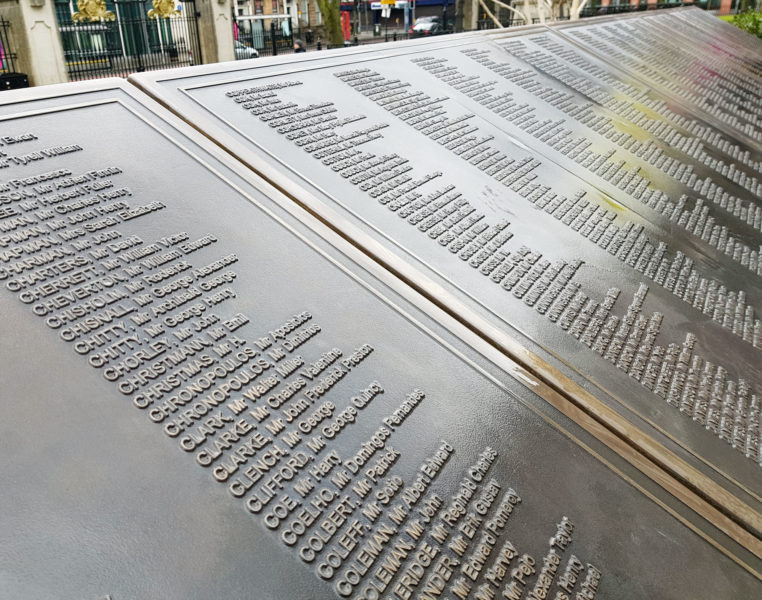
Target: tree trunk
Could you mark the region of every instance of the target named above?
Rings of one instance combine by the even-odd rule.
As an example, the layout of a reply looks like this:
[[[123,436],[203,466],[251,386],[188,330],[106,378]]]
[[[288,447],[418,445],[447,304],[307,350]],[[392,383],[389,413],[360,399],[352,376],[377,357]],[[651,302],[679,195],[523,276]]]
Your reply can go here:
[[[572,0],[570,11],[570,20],[579,20],[581,12],[588,4],[589,0]]]
[[[328,37],[328,43],[332,46],[338,47],[343,46],[344,41],[340,17],[340,0],[318,0],[319,6],[324,19],[324,23]]]

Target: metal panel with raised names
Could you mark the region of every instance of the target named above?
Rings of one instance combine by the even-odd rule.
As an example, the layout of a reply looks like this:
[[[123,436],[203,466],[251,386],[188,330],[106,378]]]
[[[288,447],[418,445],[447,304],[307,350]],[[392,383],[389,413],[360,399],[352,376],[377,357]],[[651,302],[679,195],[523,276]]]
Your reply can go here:
[[[247,175],[217,148],[121,83],[110,82],[43,88],[3,96],[0,113],[3,124],[1,213],[0,470],[3,486],[0,538],[0,597],[75,599],[285,598],[472,597],[568,597],[751,598],[760,595],[760,560],[750,551],[696,514],[714,509],[665,476],[532,375],[492,349],[318,223],[301,216],[277,190]]]
[[[762,119],[759,108],[762,102],[762,66],[759,61],[761,43],[752,36],[740,37],[738,30],[728,24],[721,24],[715,17],[711,35],[706,32],[706,16],[698,9],[645,15],[639,18],[605,21],[584,27],[559,25],[556,30],[585,45],[616,64],[623,67],[657,87],[667,91],[693,108],[710,114],[741,137],[755,144],[758,150],[762,145]]]
[[[532,367],[555,376],[555,368],[594,396],[588,410],[611,408],[669,450],[668,462],[699,486],[720,505],[728,499],[716,490],[727,490],[740,502],[739,509],[728,508],[758,533],[762,503],[760,467],[760,391],[762,387],[762,294],[760,149],[708,114],[681,108],[665,90],[650,91],[638,77],[631,77],[582,51],[548,28],[532,27],[505,34],[497,32],[269,62],[251,66],[223,65],[134,76],[134,82],[446,307],[519,356],[528,347]],[[591,26],[617,29],[616,18]],[[569,27],[569,32],[588,31],[584,23]],[[625,110],[633,97],[644,105]],[[570,64],[558,65],[557,52]]]

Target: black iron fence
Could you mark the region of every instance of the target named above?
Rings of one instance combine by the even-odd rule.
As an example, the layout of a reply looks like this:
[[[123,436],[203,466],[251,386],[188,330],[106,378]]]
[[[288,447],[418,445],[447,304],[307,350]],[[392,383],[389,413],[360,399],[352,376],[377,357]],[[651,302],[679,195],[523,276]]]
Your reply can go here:
[[[680,0],[669,2],[649,3],[645,0],[641,0],[637,3],[623,2],[606,6],[601,6],[600,0],[596,0],[579,12],[581,18],[604,15],[673,8],[683,6],[694,6],[708,10],[719,9],[721,0],[702,0],[691,3]],[[512,27],[526,24],[523,20],[516,17],[514,12],[504,9],[494,12],[503,27]],[[498,27],[492,19],[482,12],[477,23],[477,29],[494,29]],[[569,20],[568,13],[546,21]],[[537,18],[533,18],[531,23],[536,24],[541,21]],[[741,1],[735,0],[734,5]]]
[[[236,61],[260,57],[295,53],[295,42],[300,42],[305,51],[313,52],[326,50],[334,48],[404,40],[411,37],[407,30],[399,29],[386,30],[381,29],[378,35],[372,35],[354,36],[337,46],[329,43],[312,30],[299,28],[294,29],[281,27],[274,19],[270,22],[262,21],[254,22],[252,27],[240,27],[237,31],[237,39],[234,40]]]
[[[54,0],[68,73],[71,81],[113,76],[127,76],[132,73],[181,66],[202,64],[195,0],[181,0],[169,17],[149,13],[154,13],[152,0],[107,0],[103,14],[80,14],[76,0]],[[295,42],[300,40],[305,50],[312,52],[330,49],[331,45],[310,29],[293,29],[280,19],[262,20],[236,24],[234,36],[235,58],[239,60],[293,53]],[[682,6],[682,1],[653,4],[613,4],[603,8],[597,0],[596,5],[587,7],[580,13],[582,17]],[[412,37],[408,29],[389,29],[382,23],[373,36],[363,35],[344,42],[340,47],[403,40]],[[14,72],[16,56],[7,21],[0,20],[0,73]],[[494,14],[503,27],[512,27],[526,24],[514,12],[497,6]],[[477,23],[477,29],[492,29],[498,26],[483,13]],[[707,9],[718,8],[720,0],[703,0],[692,5]]]
[[[79,13],[75,0],[56,0],[56,10],[67,69],[70,80],[80,80],[112,76],[127,76],[132,73],[178,66],[187,66],[202,63],[196,10],[194,0],[183,0],[170,16],[148,15],[154,9],[151,0],[109,0],[106,4],[106,12],[102,14]]]
[[[235,53],[237,61],[266,56],[294,53],[294,42],[300,40],[306,51],[318,51],[339,47],[403,40],[413,37],[408,30],[379,28],[373,38],[366,35],[349,39],[341,46],[332,46],[315,34],[312,30],[292,29],[283,25],[283,21],[275,19],[269,20],[264,19],[256,21],[248,21],[236,27]],[[638,4],[623,3],[610,5],[605,7],[600,6],[600,0],[596,0],[594,6],[587,6],[580,13],[580,18],[610,14],[678,7],[688,3],[681,0],[651,4],[643,1]],[[517,16],[513,11],[497,6],[494,13],[503,28],[525,25],[525,21]],[[481,13],[477,22],[477,30],[487,30],[499,28],[494,20],[485,13]],[[703,0],[690,4],[701,8],[708,9],[717,8],[721,0]],[[568,13],[546,21],[569,20]],[[532,23],[540,23],[539,19],[533,18]],[[440,33],[449,33],[452,31],[444,31]]]
[[[16,62],[17,56],[14,42],[9,22],[0,18],[0,74],[16,73]]]
[[[580,15],[582,18],[610,14],[617,14],[679,7],[684,5],[683,1],[671,2],[649,3],[645,0],[638,3],[629,3],[611,4],[607,6],[587,6],[581,11]],[[703,8],[707,8],[707,2],[698,2],[691,4]],[[716,0],[718,7],[720,0]]]
[[[582,12],[581,16],[585,17],[594,16],[598,16],[602,14],[613,14],[651,10],[666,9],[684,6],[694,6],[706,10],[720,10],[722,0],[698,0],[693,2],[689,2],[680,0],[672,2],[661,2],[650,4],[642,0],[636,4],[626,4],[610,5],[606,7],[586,7]],[[733,13],[739,10],[741,4],[741,0],[732,0],[730,11]]]
[[[509,16],[498,16],[498,19],[503,27],[515,27],[525,25],[525,20],[515,17],[511,12]],[[482,18],[477,20],[477,30],[489,30],[498,28],[497,24],[490,18]]]

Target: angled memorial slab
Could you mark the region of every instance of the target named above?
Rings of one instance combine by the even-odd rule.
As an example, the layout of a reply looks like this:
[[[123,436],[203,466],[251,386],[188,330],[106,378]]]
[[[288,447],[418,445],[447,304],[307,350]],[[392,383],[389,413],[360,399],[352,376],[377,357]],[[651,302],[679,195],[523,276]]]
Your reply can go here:
[[[748,56],[753,60],[759,61],[760,43],[759,38],[755,37],[725,21],[717,18],[714,14],[707,11],[684,9],[680,11],[672,11],[672,15],[692,25],[691,29],[685,28],[684,31],[691,37],[699,36],[707,40],[712,49],[718,48],[735,53],[744,52],[751,52]],[[675,28],[682,29],[677,24]]]
[[[592,50],[619,67],[623,67],[655,87],[672,95],[692,109],[709,115],[758,149],[762,148],[762,116],[759,109],[762,98],[762,64],[759,59],[762,43],[753,36],[741,37],[742,32],[695,7],[620,18],[604,18],[593,24],[556,24],[554,29]]]
[[[227,155],[124,83],[104,82],[37,89],[3,95],[0,186],[0,309],[0,472],[4,499],[0,521],[0,597],[76,599],[282,598],[543,597],[753,598],[762,593],[758,542],[539,380],[438,310],[316,221],[302,215],[275,189],[248,176]]]
[[[759,534],[762,502],[760,407],[762,349],[761,152],[754,144],[711,115],[679,107],[666,92],[650,91],[640,78],[620,72],[547,28],[529,27],[506,33],[496,32],[251,63],[217,65],[133,76],[132,81],[460,318],[567,392],[593,413]],[[634,97],[644,105],[626,110]]]

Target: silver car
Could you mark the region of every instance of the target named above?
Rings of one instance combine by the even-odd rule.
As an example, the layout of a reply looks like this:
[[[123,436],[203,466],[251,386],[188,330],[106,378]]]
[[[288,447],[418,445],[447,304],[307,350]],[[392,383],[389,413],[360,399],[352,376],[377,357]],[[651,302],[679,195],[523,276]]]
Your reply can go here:
[[[259,56],[257,48],[250,47],[245,45],[241,42],[237,40],[234,41],[235,56],[236,60],[241,60],[253,58],[257,58]]]

